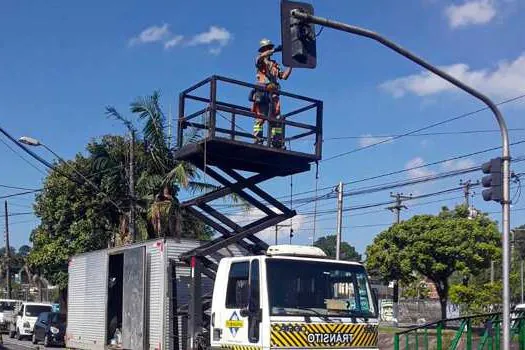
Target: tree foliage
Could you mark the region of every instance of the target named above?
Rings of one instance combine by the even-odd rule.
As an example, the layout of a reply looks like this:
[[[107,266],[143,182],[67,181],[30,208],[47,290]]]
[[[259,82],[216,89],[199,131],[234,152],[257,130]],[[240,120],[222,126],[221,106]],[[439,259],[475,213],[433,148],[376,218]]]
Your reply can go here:
[[[446,308],[449,290],[449,278],[456,270],[464,275],[474,274],[490,266],[490,260],[500,258],[500,235],[495,222],[482,214],[473,219],[468,218],[468,209],[464,206],[459,206],[452,210],[445,208],[437,215],[417,215],[380,233],[367,249],[367,265],[369,270],[375,272],[385,281],[400,280],[409,283],[414,279],[414,271],[424,276],[434,283],[440,299],[442,316],[446,318]]]
[[[318,239],[314,242],[314,246],[321,248],[328,256],[335,258],[336,254],[336,235],[327,235],[329,236],[322,237]],[[341,242],[341,259],[351,261],[361,261],[361,255],[356,251],[355,247],[354,247],[346,242]]]
[[[451,286],[450,291],[450,300],[455,304],[460,306],[463,311],[469,314],[477,314],[491,312],[490,306],[501,304],[501,298],[502,286],[501,282],[470,283],[468,285],[462,284],[456,284]]]

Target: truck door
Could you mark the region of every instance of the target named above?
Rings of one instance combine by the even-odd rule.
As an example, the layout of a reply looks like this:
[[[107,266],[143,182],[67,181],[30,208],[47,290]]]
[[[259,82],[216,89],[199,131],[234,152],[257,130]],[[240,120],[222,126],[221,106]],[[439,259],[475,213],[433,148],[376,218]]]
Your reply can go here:
[[[144,290],[145,280],[144,276],[145,258],[145,247],[138,247],[124,251],[123,277],[123,304],[122,327],[122,344],[124,349],[144,350],[144,335],[145,305]]]
[[[235,262],[231,264],[229,272],[225,306],[222,317],[219,318],[224,321],[221,343],[224,345],[240,345],[257,347],[261,346],[260,327],[262,319],[262,313],[260,309],[260,276],[259,261],[255,259],[250,262],[249,261]]]

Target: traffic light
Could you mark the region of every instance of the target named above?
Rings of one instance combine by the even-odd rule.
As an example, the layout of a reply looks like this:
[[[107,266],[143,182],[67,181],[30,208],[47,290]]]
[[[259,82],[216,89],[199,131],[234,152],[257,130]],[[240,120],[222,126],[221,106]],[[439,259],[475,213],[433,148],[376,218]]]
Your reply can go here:
[[[312,4],[283,0],[281,2],[281,31],[282,53],[282,61],[284,66],[299,68],[316,68],[316,37],[314,24],[311,24],[292,16],[292,10],[297,10],[312,15],[314,11]]]
[[[502,164],[502,158],[498,157],[490,160],[489,162],[484,163],[481,167],[483,173],[489,175],[483,176],[482,181],[482,186],[488,188],[482,191],[482,196],[485,201],[492,201],[501,202],[503,199],[503,187]]]

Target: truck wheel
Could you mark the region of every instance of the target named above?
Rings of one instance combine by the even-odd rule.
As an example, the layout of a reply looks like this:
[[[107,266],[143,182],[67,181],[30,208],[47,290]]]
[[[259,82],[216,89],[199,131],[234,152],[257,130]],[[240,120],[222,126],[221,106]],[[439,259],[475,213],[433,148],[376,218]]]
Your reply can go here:
[[[33,332],[32,339],[32,344],[37,344],[38,342],[35,334]]]

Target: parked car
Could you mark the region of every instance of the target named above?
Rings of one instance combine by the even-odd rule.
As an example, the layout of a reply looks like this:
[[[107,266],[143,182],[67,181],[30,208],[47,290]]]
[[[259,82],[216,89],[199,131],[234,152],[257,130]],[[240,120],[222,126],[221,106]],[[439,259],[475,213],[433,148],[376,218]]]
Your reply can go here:
[[[39,315],[44,312],[52,312],[52,305],[48,304],[28,302],[24,302],[21,307],[17,315],[15,323],[11,323],[10,327],[9,336],[12,338],[16,336],[17,339],[20,340],[24,338],[32,336],[33,332],[33,328],[37,320]]]
[[[21,304],[22,302],[18,300],[6,299],[0,299],[0,331],[7,331],[8,329],[8,319],[7,314],[13,313],[15,312],[15,308]]]
[[[39,316],[34,326],[32,338],[32,343],[37,344],[42,341],[45,348],[54,345],[65,345],[66,315],[55,312],[42,312]]]

